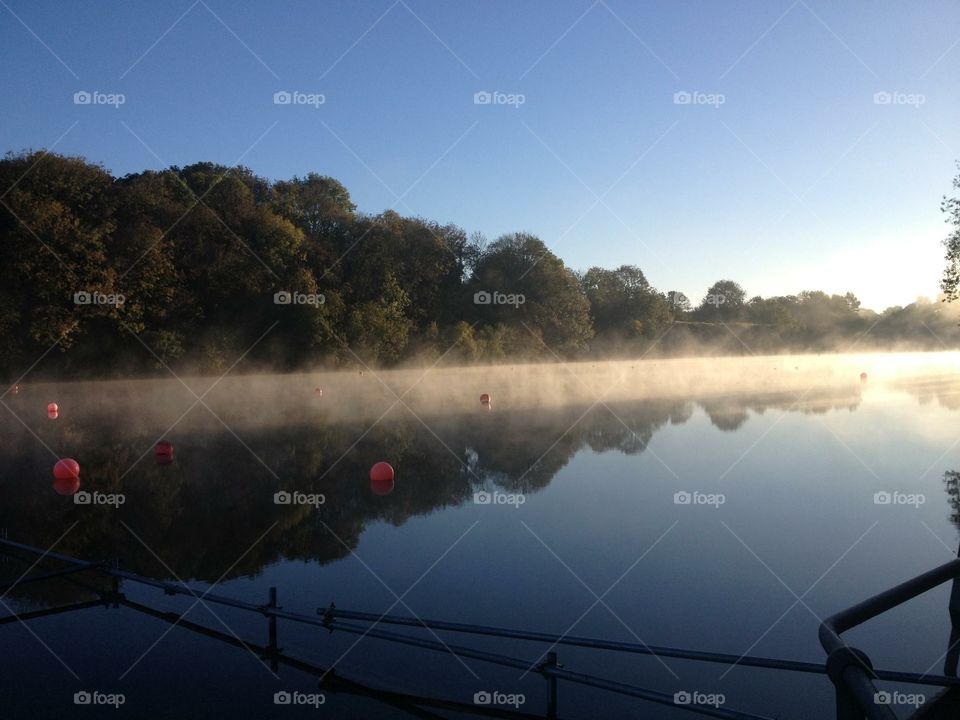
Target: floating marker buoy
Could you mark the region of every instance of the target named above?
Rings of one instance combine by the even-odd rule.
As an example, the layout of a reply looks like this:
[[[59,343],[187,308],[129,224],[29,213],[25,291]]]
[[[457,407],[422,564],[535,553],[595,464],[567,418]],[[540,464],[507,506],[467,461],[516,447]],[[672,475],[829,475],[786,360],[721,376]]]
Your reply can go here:
[[[60,479],[58,478],[54,480],[53,487],[57,494],[65,496],[70,496],[76,494],[80,486],[80,479],[75,477],[75,478]]]
[[[78,462],[71,458],[57,460],[53,468],[53,475],[56,480],[67,480],[74,479],[79,480],[80,470]]]
[[[491,399],[489,394],[485,393],[480,395],[480,403],[483,405],[488,405],[491,403]]]
[[[14,384],[9,390],[11,394],[16,395],[19,393],[20,389],[20,385],[18,384]]]
[[[377,479],[371,478],[370,483],[370,488],[372,493],[379,496],[385,496],[390,494],[394,489],[395,485],[393,477],[385,479]]]
[[[47,415],[49,419],[53,420],[57,419],[59,414],[57,410],[48,410]]]
[[[52,402],[48,404],[47,408],[47,412],[50,413],[57,413],[59,409],[57,403]]]
[[[173,461],[173,444],[168,440],[159,440],[155,446],[155,457],[158,464],[163,465],[170,465]]]
[[[322,388],[318,387],[316,387],[314,391],[314,396],[317,397],[322,397],[323,393],[323,392]]]
[[[373,482],[384,482],[388,481],[392,483],[395,476],[395,472],[391,465],[385,462],[378,462],[371,467],[370,474],[370,480]]]
[[[860,379],[861,383],[865,383],[867,381],[868,377],[867,373],[863,372],[860,375]]]

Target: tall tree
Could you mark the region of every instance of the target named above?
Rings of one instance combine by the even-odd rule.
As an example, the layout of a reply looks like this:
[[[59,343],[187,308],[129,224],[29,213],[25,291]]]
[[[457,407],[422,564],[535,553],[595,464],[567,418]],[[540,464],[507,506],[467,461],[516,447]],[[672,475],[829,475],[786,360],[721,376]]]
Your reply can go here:
[[[584,276],[582,282],[587,297],[590,303],[595,329],[598,335],[607,334],[627,338],[638,336],[651,337],[661,332],[670,321],[670,310],[665,298],[651,287],[640,268],[630,265],[623,265],[613,271],[593,266]]]
[[[731,321],[738,318],[746,300],[746,292],[739,284],[731,280],[721,280],[714,283],[708,290],[697,309],[698,315],[707,320]]]
[[[941,210],[946,216],[946,221],[951,227],[950,233],[943,243],[946,248],[946,266],[941,282],[941,288],[947,301],[953,301],[960,297],[960,194],[951,198],[944,196],[941,205]],[[960,192],[960,172],[952,182],[953,190]],[[960,161],[957,166],[960,168]]]
[[[489,304],[474,304],[474,318],[489,324],[502,324],[513,328],[522,336],[533,336],[537,342],[532,347],[536,348],[542,342],[541,352],[563,353],[583,349],[593,333],[589,313],[589,303],[575,274],[535,236],[525,233],[503,235],[490,245],[479,260],[468,288],[469,294],[488,293]]]

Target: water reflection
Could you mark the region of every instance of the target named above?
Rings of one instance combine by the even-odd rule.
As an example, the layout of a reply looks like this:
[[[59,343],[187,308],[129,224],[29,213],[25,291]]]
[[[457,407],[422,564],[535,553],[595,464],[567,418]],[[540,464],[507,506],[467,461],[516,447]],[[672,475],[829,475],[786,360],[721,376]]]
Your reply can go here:
[[[642,454],[658,429],[688,422],[699,406],[721,431],[736,430],[752,413],[774,408],[803,413],[822,413],[839,408],[855,409],[860,403],[859,390],[813,392],[800,399],[791,392],[706,398],[670,398],[555,409],[448,415],[427,425],[409,413],[396,413],[373,427],[361,422],[325,425],[303,421],[244,432],[241,439],[222,426],[175,438],[177,455],[157,463],[154,457],[155,430],[132,423],[117,425],[68,413],[38,441],[27,428],[12,419],[2,427],[7,440],[0,449],[1,526],[12,536],[45,548],[76,520],[83,522],[58,545],[60,551],[82,558],[121,557],[126,567],[151,576],[170,577],[167,565],[183,578],[214,582],[242,551],[230,529],[241,522],[248,534],[274,529],[232,568],[229,577],[252,574],[283,558],[326,563],[346,556],[369,524],[380,520],[400,526],[410,518],[468,502],[479,487],[530,494],[544,488],[581,449]],[[78,505],[52,491],[50,473],[54,459],[43,443],[80,459],[83,490],[125,494],[123,506]],[[397,472],[396,485],[370,484],[369,467],[387,457]],[[274,494],[280,490],[324,496],[324,504],[274,504]],[[136,528],[144,543],[132,542],[125,526]]]

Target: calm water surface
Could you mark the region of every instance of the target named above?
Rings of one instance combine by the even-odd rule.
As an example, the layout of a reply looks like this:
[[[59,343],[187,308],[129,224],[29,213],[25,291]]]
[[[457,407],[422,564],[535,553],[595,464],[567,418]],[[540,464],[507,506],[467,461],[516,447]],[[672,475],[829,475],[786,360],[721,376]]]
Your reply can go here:
[[[399,403],[380,418],[335,419],[323,408],[346,402],[329,386],[320,400],[303,387],[303,410],[274,423],[223,424],[199,404],[188,421],[166,432],[179,413],[159,421],[109,413],[110,393],[60,387],[61,416],[53,422],[44,414],[51,389],[28,385],[4,399],[0,523],[10,539],[88,559],[115,558],[128,569],[264,604],[273,585],[284,608],[310,615],[334,602],[338,608],[601,637],[634,642],[822,662],[816,630],[821,618],[955,556],[958,539],[945,473],[960,468],[960,381],[942,372],[859,383],[858,377],[807,389],[667,394],[651,399],[591,401],[538,410],[495,403],[493,408],[416,415]],[[380,699],[327,691],[321,708],[275,705],[277,691],[319,692],[315,677],[283,666],[276,674],[254,654],[127,608],[98,608],[0,626],[2,717],[342,717],[414,717]],[[547,684],[538,676],[469,659],[281,622],[279,643],[286,652],[373,688],[439,696],[469,703],[479,690],[524,694],[523,712],[544,713]],[[830,717],[834,698],[826,678],[558,647],[565,667],[663,691],[722,693],[728,707],[783,718]],[[940,588],[850,634],[880,668],[942,672],[949,631],[946,588]],[[263,618],[124,582],[127,599],[186,615],[188,620],[252,643],[266,644],[268,626]],[[694,717],[688,713],[561,683],[561,717]],[[79,505],[52,490],[50,471],[56,455],[80,460],[84,490],[125,494],[122,507]],[[16,589],[2,600],[17,613],[91,598],[77,584],[54,580]],[[448,641],[536,661],[544,647],[524,642],[441,634]],[[125,694],[121,709],[74,706],[77,690]],[[378,460],[388,460],[398,472],[392,493],[370,485],[368,470]],[[280,490],[324,495],[321,507],[275,504]],[[175,442],[174,463],[157,465],[151,447],[160,435]],[[27,567],[11,558],[0,562],[0,576],[12,581]]]

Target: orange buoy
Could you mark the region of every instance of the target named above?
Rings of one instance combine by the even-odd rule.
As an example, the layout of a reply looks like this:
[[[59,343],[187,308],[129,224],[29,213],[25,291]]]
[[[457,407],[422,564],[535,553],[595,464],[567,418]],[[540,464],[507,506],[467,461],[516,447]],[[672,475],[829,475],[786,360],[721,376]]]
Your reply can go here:
[[[378,462],[371,467],[370,474],[370,480],[373,482],[393,482],[395,475],[394,470],[390,464],[385,462]]]
[[[74,479],[79,480],[80,470],[78,462],[71,458],[57,460],[53,468],[53,475],[56,480],[67,480]]]

